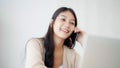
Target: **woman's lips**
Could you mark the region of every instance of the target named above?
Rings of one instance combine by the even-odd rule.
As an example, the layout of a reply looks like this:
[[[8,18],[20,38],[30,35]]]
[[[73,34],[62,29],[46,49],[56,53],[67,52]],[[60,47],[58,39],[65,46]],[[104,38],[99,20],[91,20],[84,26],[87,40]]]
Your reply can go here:
[[[69,30],[66,28],[61,28],[60,30],[65,33],[69,33]]]

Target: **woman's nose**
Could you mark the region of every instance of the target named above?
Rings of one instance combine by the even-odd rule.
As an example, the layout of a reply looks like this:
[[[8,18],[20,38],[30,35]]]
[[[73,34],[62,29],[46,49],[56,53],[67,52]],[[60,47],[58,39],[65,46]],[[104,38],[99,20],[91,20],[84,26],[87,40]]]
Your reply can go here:
[[[66,21],[65,24],[66,27],[70,27],[70,25],[69,21]]]

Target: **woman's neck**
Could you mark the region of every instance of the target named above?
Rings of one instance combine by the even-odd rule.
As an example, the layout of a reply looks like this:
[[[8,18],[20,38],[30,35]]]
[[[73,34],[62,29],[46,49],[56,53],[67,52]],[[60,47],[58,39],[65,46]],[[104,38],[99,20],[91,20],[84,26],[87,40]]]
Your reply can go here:
[[[64,40],[64,39],[54,36],[54,40],[55,48],[63,48]]]
[[[60,38],[56,36],[54,36],[54,48],[55,46],[54,55],[54,63],[53,68],[58,68],[62,63],[63,65],[62,61],[63,63],[63,49],[64,39]]]

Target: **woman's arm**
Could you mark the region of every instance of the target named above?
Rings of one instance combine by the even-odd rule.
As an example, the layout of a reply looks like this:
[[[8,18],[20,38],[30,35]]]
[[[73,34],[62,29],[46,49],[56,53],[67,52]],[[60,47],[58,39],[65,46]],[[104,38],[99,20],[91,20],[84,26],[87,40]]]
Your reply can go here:
[[[25,68],[48,68],[44,65],[43,54],[44,56],[43,51],[43,50],[42,46],[39,41],[38,39],[32,39],[28,41],[26,48],[26,59]]]

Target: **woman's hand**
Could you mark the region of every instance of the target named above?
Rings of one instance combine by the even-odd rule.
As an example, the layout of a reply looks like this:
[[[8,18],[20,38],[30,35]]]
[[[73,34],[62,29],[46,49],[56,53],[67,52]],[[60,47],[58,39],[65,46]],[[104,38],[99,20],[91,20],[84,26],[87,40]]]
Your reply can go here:
[[[75,34],[76,33],[77,33],[77,37],[76,39],[82,46],[87,42],[86,38],[87,40],[87,33],[86,32],[82,30],[77,27],[74,29]]]

